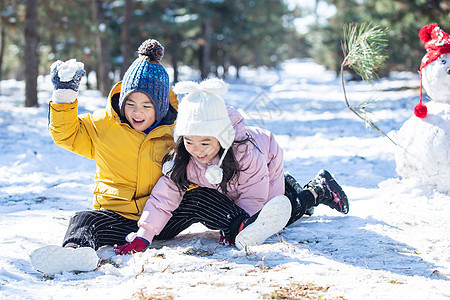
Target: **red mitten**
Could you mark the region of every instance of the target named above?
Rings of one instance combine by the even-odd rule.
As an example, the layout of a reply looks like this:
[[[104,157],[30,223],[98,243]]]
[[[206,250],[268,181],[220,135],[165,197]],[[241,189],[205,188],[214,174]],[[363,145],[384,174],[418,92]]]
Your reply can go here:
[[[123,245],[114,247],[115,254],[118,255],[123,255],[135,253],[139,252],[143,252],[149,245],[149,242],[143,238],[137,237],[132,241],[124,244]]]

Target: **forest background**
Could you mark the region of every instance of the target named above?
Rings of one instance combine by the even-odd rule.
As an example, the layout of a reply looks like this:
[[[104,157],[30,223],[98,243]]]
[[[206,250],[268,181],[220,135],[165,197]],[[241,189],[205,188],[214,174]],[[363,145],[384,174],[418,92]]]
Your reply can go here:
[[[120,80],[124,72],[136,57],[136,49],[144,39],[154,38],[160,41],[166,48],[163,64],[173,68],[172,80],[177,83],[180,66],[186,65],[198,70],[200,80],[212,75],[225,78],[233,69],[233,76],[239,77],[239,70],[243,67],[276,67],[286,59],[308,57],[338,74],[343,57],[341,43],[344,25],[350,23],[371,23],[388,29],[387,60],[378,72],[380,76],[386,76],[391,71],[417,71],[425,51],[418,37],[418,33],[422,26],[437,22],[444,31],[450,32],[450,3],[446,0],[316,0],[312,1],[288,0],[111,0],[0,0],[0,81],[11,78],[25,82],[25,107],[38,106],[37,95],[37,83],[39,76],[48,74],[50,65],[56,60],[76,59],[84,63],[88,76],[95,76],[94,86],[88,81],[88,88],[100,90],[106,97],[113,83]]]

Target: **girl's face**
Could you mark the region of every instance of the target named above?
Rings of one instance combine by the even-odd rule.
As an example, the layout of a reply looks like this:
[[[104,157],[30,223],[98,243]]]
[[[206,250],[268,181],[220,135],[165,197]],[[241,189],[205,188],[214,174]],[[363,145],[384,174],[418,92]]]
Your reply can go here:
[[[142,93],[138,92],[132,92],[127,98],[124,105],[124,113],[127,120],[134,129],[141,131],[145,130],[152,125],[155,121],[155,110],[153,105],[151,101],[148,96]]]
[[[195,158],[195,159],[201,163],[208,163],[218,154],[221,147],[219,142],[216,138],[207,136],[184,136],[184,145],[189,154]]]

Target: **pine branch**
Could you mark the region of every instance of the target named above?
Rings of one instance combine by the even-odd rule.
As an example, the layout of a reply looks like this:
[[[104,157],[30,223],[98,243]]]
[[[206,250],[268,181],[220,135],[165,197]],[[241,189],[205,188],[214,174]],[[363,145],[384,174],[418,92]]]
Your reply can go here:
[[[368,128],[374,123],[369,116],[372,112],[370,108],[370,106],[379,101],[377,101],[371,98],[370,98],[366,100],[365,100],[356,106],[350,106],[351,109],[355,110],[362,119],[363,119],[365,123],[365,127]]]
[[[388,56],[384,54],[387,43],[386,34],[387,30],[379,27],[380,26],[362,23],[359,27],[355,24],[346,24],[344,27],[344,39],[342,43],[342,47],[344,59],[341,65],[341,82],[343,89],[345,101],[348,108],[360,118],[364,121],[367,127],[371,126],[383,135],[389,139],[393,144],[398,145],[378,127],[368,116],[367,106],[374,103],[375,101],[368,99],[356,106],[350,106],[347,97],[343,73],[345,67],[349,68],[356,72],[363,80],[371,83],[373,78],[378,77],[376,71],[382,64]]]
[[[343,44],[344,60],[342,64],[344,67],[348,67],[352,69],[366,81],[372,82],[370,81],[377,76],[376,70],[380,67],[387,57],[384,53],[387,43],[386,34],[388,29],[383,29],[376,25],[372,26],[371,24],[367,25],[364,23],[359,26],[354,24],[348,24],[344,26],[344,40]]]

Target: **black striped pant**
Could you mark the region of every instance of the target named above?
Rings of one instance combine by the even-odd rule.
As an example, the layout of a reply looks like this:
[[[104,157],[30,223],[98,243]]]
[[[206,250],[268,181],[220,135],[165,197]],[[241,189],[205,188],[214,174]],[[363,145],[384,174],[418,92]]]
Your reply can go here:
[[[156,240],[171,239],[193,224],[199,222],[212,230],[220,230],[223,236],[233,238],[237,235],[239,227],[243,220],[249,218],[248,214],[223,194],[214,189],[198,187],[186,192],[179,207],[172,212],[172,216],[159,235],[155,236]],[[81,247],[89,247],[97,249],[104,245],[120,245],[125,243],[125,238],[129,233],[138,231],[137,221],[126,218],[112,211],[106,210],[78,211],[71,219],[62,246]],[[310,191],[304,190],[297,195],[286,191],[286,195],[290,199],[292,207],[291,217],[288,223],[288,226],[302,217],[306,209],[314,206],[315,201],[314,197]],[[256,219],[258,212],[251,219]]]
[[[172,212],[172,217],[161,232],[155,239],[159,240],[172,238],[191,225],[195,223],[200,222],[208,228],[212,230],[220,230],[225,237],[234,237],[238,232],[239,227],[243,220],[249,217],[246,212],[221,193],[214,189],[199,187],[186,192],[180,205],[176,210]],[[131,232],[136,232],[138,229],[137,222],[126,218],[112,211],[104,210],[95,210],[77,212],[71,219],[63,242],[63,246],[80,247],[89,247],[97,249],[104,245],[120,245],[125,243],[125,237]]]

